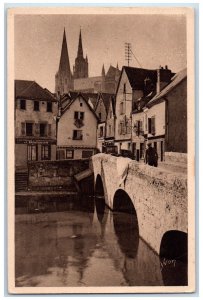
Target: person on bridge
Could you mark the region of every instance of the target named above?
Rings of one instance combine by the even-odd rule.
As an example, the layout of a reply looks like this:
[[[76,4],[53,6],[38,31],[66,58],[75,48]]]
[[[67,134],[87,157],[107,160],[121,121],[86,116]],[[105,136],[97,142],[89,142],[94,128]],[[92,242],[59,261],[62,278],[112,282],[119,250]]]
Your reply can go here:
[[[158,155],[156,149],[154,147],[153,148],[151,144],[148,144],[148,149],[146,150],[145,159],[145,163],[149,164],[151,166],[157,167],[158,165]]]

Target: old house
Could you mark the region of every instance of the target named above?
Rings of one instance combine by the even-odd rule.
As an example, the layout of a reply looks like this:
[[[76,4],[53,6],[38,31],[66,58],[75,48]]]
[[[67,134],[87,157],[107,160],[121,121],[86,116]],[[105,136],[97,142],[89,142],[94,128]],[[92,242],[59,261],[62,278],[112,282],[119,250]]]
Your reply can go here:
[[[106,123],[106,132],[104,141],[105,151],[105,152],[110,153],[115,153],[116,151],[114,143],[115,135],[115,122],[116,118],[115,111],[115,96],[111,96],[110,98],[109,107],[107,112]]]
[[[73,93],[63,97],[61,101],[61,106],[57,130],[57,159],[61,160],[68,159],[78,159],[90,157],[92,155],[96,152],[97,140],[97,118],[96,114],[94,110],[91,106],[86,98],[80,93]]]
[[[99,93],[98,96],[97,102],[95,108],[95,112],[99,119],[97,133],[97,147],[100,152],[104,152],[104,143],[106,132],[106,120],[109,107],[110,103],[110,100],[113,95],[112,94],[104,93]]]
[[[15,163],[17,167],[27,167],[27,161],[52,160],[56,159],[56,118],[58,111],[58,104],[56,99],[52,93],[46,89],[43,89],[39,84],[34,81],[19,80],[15,80]]]
[[[145,112],[147,116],[147,138],[157,150],[160,160],[164,160],[164,152],[174,152],[187,153],[187,69],[183,69],[173,77],[170,83],[161,91],[154,96],[149,102],[146,106]]]
[[[143,146],[141,141],[138,149],[136,145],[136,140],[132,145],[132,139],[136,124],[133,123],[132,116],[132,112],[137,113],[136,110],[138,108],[140,101],[149,101],[152,94],[157,91],[158,86],[162,88],[169,82],[173,74],[171,72],[167,67],[165,69],[153,70],[129,67],[123,66],[117,89],[116,96],[116,107],[115,111],[116,115],[115,138],[115,144],[118,148],[118,152],[120,153],[124,150],[128,150],[138,154],[137,150],[141,153],[141,157],[143,157]],[[156,83],[159,82],[159,85]]]

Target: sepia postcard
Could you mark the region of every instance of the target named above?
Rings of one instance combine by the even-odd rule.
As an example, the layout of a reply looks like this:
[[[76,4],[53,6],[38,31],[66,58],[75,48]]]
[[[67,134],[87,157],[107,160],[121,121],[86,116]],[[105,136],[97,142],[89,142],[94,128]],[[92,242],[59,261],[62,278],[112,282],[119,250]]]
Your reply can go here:
[[[7,34],[8,154],[8,294],[123,293],[195,293],[195,126],[194,9],[190,7],[56,7],[16,7],[7,9]]]

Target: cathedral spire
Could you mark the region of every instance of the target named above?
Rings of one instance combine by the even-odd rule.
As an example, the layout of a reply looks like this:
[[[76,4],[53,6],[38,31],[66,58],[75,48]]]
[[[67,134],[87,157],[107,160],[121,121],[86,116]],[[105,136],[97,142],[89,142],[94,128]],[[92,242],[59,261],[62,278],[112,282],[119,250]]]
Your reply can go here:
[[[77,57],[83,57],[83,52],[82,41],[81,28],[80,30],[79,39],[78,48]]]
[[[67,44],[65,28],[64,27],[62,46],[58,72],[56,73],[55,80],[55,89],[58,94],[59,91],[61,95],[62,94],[68,91],[73,88],[72,74],[71,72],[69,58]]]
[[[70,74],[71,74],[71,72],[69,58],[67,45],[66,36],[65,28],[64,27],[63,39],[61,51],[61,54],[59,66],[59,72],[66,72]]]
[[[79,39],[78,47],[77,56],[75,60],[74,72],[74,79],[83,78],[89,77],[88,76],[88,62],[87,55],[85,59],[83,56],[82,38],[81,30],[80,28]]]
[[[104,65],[103,63],[102,72],[102,76],[105,77],[105,70]]]

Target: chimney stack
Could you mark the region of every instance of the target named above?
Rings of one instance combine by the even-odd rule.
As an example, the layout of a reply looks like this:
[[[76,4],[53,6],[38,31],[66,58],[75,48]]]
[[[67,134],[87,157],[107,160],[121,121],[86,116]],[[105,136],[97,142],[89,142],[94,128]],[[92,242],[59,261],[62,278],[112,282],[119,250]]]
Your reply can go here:
[[[160,69],[157,69],[157,79],[156,88],[156,92],[157,94],[160,93]],[[161,68],[162,70],[162,67]]]

